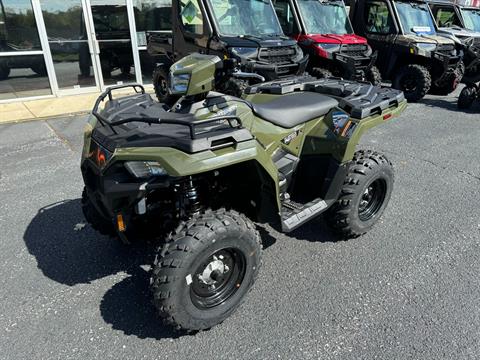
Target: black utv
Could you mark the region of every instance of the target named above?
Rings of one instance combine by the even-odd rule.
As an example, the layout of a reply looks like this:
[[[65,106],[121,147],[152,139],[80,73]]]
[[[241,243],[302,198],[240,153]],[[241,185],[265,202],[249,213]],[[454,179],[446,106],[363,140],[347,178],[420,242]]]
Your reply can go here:
[[[392,86],[403,91],[408,101],[418,101],[429,92],[440,95],[445,95],[454,91],[463,75],[463,45],[449,38],[439,35],[429,7],[424,1],[368,0],[352,0],[350,14],[356,33],[367,38],[368,42],[374,50],[378,51],[378,56],[376,64],[380,71],[383,79],[392,81]]]
[[[464,55],[465,73],[461,81],[467,85],[463,88],[458,100],[458,107],[463,109],[468,108],[472,105],[473,101],[479,97],[479,87],[477,84],[480,80],[480,9],[476,8],[463,6],[449,2],[436,0],[437,1],[428,1],[431,9],[440,30],[457,38],[461,41],[464,46]]]
[[[237,60],[239,71],[259,74],[258,79],[241,79],[238,75],[222,84],[219,90],[224,93],[239,96],[248,85],[256,81],[271,80],[304,73],[309,57],[305,56],[295,41],[284,35],[270,0],[171,0],[171,31],[153,31],[148,33],[147,51],[157,64],[153,74],[153,82],[158,101],[171,104],[177,98],[168,92],[168,74],[171,64],[194,52],[216,55],[224,59],[231,58]],[[170,11],[165,6],[162,11]]]

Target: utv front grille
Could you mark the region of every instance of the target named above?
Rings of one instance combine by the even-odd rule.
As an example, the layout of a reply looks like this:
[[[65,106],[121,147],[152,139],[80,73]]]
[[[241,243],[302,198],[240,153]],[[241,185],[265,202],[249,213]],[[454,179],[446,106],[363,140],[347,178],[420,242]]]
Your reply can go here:
[[[364,44],[347,44],[341,46],[341,53],[351,56],[365,56],[366,51],[368,50],[368,46]]]
[[[452,45],[444,44],[446,45],[438,45],[437,50],[440,53],[450,56],[454,55],[455,51],[455,47],[452,43]]]
[[[296,51],[294,47],[277,47],[273,48],[261,48],[259,52],[259,60],[270,64],[281,65],[291,64],[296,55]]]

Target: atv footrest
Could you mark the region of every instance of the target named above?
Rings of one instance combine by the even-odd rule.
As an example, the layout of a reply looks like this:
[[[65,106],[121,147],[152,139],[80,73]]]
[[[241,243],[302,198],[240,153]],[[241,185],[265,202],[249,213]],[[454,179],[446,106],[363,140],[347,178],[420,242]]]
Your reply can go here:
[[[322,199],[319,198],[305,204],[298,203],[291,200],[286,200],[282,202],[281,214],[282,230],[286,232],[290,232],[306,222],[312,218],[318,215],[327,208],[327,203]]]

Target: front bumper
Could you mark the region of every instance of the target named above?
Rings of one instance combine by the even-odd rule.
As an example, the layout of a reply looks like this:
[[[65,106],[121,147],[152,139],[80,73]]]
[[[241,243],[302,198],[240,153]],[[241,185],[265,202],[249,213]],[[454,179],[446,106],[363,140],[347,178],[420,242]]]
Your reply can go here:
[[[463,51],[459,51],[459,55],[454,56],[435,51],[432,56],[435,61],[440,65],[440,72],[434,72],[434,78],[433,80],[436,85],[442,83],[450,78],[460,66],[461,61],[463,58]]]
[[[145,207],[145,201],[147,194],[154,190],[162,188],[166,188],[170,186],[170,178],[157,179],[153,182],[140,179],[133,179],[124,173],[116,171],[124,166],[118,163],[110,163],[104,168],[100,168],[92,159],[88,158],[82,161],[81,170],[88,197],[97,210],[104,218],[114,222],[117,215],[121,214],[127,225],[135,216],[143,215],[142,211]]]
[[[374,52],[371,56],[367,56],[351,55],[345,52],[339,52],[334,54],[334,60],[338,62],[342,68],[343,71],[348,75],[347,78],[353,79],[362,79],[367,71],[375,64],[377,57],[377,52]]]
[[[245,65],[245,71],[259,74],[265,77],[266,81],[274,80],[280,78],[289,76],[300,75],[304,73],[309,59],[309,55],[305,55],[301,60],[295,63],[285,64],[271,64],[256,62],[250,62]]]

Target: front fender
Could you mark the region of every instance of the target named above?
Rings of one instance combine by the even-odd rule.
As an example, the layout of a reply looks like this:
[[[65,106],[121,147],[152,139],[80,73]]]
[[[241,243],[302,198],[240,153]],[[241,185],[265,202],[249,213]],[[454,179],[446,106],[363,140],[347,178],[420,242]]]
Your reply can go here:
[[[210,150],[197,153],[189,154],[173,148],[161,147],[154,147],[116,148],[112,161],[156,161],[172,176],[180,177],[198,174],[216,170],[244,162],[254,160],[261,166],[270,177],[275,185],[275,189],[278,209],[280,205],[278,182],[278,171],[269,155],[258,141],[254,140],[251,140],[239,143],[234,146],[212,151]]]

